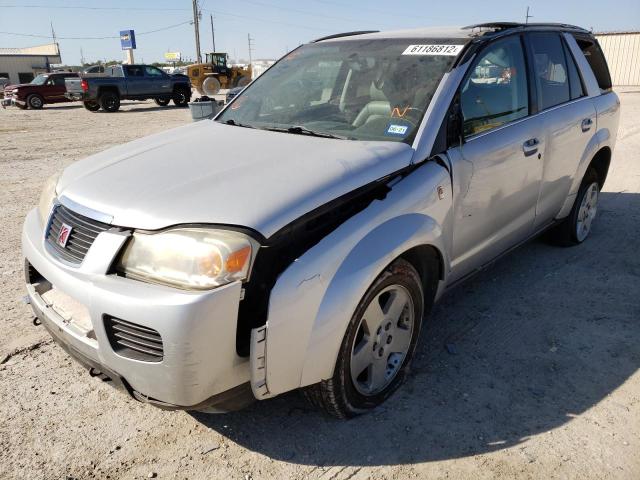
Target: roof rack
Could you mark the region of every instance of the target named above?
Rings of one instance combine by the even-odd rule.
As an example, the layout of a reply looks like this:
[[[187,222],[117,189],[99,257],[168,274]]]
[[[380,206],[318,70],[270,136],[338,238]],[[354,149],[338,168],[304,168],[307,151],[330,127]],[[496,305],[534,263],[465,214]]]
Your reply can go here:
[[[507,22],[491,22],[487,23],[475,24],[463,27],[461,28],[465,29],[484,28],[498,30],[505,30],[513,28],[538,28],[542,27],[559,28],[570,30],[576,30],[588,32],[586,29],[574,25],[561,23],[531,23]]]
[[[367,34],[372,33],[378,33],[380,30],[365,30],[361,31],[355,31],[336,34],[331,35],[323,37],[317,39],[312,41],[311,43],[315,43],[326,40],[337,38],[352,36]]]

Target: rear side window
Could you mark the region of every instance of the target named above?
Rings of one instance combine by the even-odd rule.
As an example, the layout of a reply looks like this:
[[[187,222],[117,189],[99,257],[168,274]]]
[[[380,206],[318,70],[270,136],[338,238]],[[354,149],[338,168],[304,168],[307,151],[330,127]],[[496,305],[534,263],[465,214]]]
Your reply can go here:
[[[126,68],[127,76],[130,77],[144,77],[144,71],[142,66],[134,65],[129,65],[124,68]]]
[[[463,84],[460,94],[460,98],[463,117],[463,128],[465,137],[484,132],[521,118],[526,117],[529,113],[527,79],[523,49],[519,36],[513,36],[498,41],[484,49]]]
[[[612,83],[607,63],[600,46],[595,38],[584,35],[574,35],[575,40],[582,51],[594,74],[601,91],[609,91],[612,87]]]
[[[534,63],[534,72],[537,86],[539,109],[543,110],[567,102],[571,99],[568,73],[563,46],[560,37],[554,33],[531,33],[530,38]]]

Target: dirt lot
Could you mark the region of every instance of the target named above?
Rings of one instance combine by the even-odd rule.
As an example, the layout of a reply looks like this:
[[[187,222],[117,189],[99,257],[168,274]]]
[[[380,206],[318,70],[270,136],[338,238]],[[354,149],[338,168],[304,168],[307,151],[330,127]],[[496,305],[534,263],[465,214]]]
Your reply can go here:
[[[619,141],[592,237],[582,246],[571,249],[554,248],[534,240],[447,296],[436,309],[422,340],[409,382],[388,404],[371,414],[348,422],[335,421],[309,408],[297,392],[256,404],[244,411],[222,416],[163,411],[138,403],[91,377],[50,340],[42,328],[31,325],[31,309],[22,303],[23,285],[20,233],[23,217],[36,204],[43,180],[68,164],[107,147],[191,121],[188,110],[155,107],[153,103],[127,104],[118,114],[90,113],[77,106],[46,107],[43,111],[0,110],[0,321],[0,479],[109,478],[308,478],[312,479],[497,478],[579,478],[640,479],[640,153],[640,91],[620,93],[623,109]]]

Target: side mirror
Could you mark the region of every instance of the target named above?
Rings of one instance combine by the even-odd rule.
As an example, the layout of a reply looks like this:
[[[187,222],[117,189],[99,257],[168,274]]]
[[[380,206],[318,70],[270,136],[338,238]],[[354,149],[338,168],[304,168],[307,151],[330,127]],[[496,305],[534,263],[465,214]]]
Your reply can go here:
[[[463,118],[459,95],[457,94],[448,113],[447,124],[447,146],[449,147],[458,146],[463,144]]]

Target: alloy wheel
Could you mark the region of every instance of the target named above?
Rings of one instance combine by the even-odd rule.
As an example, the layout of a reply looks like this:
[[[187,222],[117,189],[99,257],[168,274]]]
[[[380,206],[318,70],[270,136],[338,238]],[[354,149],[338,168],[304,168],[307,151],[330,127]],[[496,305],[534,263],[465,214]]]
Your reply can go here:
[[[390,285],[378,293],[369,304],[361,318],[351,351],[350,368],[353,385],[358,392],[366,396],[371,396],[383,390],[392,382],[400,369],[409,350],[415,322],[415,310],[411,296],[408,290],[400,285]]]

